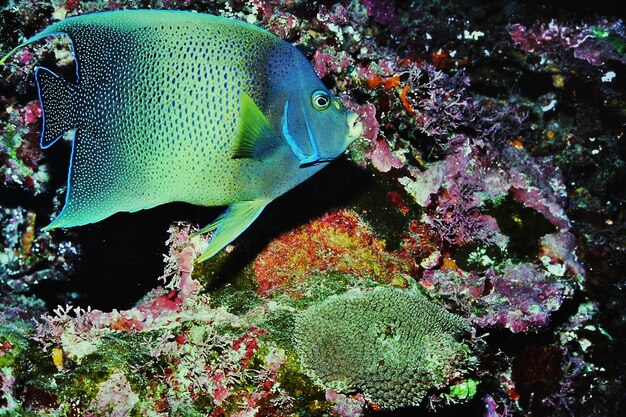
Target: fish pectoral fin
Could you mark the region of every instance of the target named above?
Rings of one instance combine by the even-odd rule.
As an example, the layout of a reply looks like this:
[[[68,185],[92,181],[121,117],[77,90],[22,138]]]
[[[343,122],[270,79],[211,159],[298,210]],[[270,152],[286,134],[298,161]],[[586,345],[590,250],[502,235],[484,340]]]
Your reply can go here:
[[[213,256],[242,233],[258,217],[270,200],[261,200],[243,201],[234,203],[213,222],[200,230],[196,234],[204,233],[214,231],[212,238],[207,247],[200,257],[196,259],[196,262],[201,262]]]
[[[240,103],[240,113],[239,126],[233,149],[233,158],[248,158],[261,160],[274,150],[280,142],[278,137],[271,127],[267,119],[250,96],[242,91]]]

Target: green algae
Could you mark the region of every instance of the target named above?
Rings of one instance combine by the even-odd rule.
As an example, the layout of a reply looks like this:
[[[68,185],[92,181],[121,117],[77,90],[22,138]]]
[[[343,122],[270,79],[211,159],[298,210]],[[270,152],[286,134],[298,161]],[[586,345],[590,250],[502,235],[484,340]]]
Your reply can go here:
[[[23,334],[16,330],[5,326],[0,326],[0,368],[7,367],[15,367],[23,357],[28,348],[28,343]]]
[[[475,396],[477,392],[477,388],[480,382],[470,378],[455,385],[450,386],[449,392],[444,394],[445,398],[452,402],[465,401],[469,400]]]
[[[599,39],[603,39],[613,47],[616,52],[623,56],[626,55],[626,41],[623,36],[621,36],[613,31],[611,31],[601,28],[594,28],[593,32]]]
[[[7,125],[4,133],[1,137],[1,142],[9,149],[11,159],[16,159],[16,154],[15,150],[18,145],[19,138],[15,130],[15,127],[11,125]]]
[[[288,351],[286,355],[286,363],[278,370],[278,379],[283,387],[293,400],[294,411],[299,415],[310,416],[317,416],[325,415],[326,408],[325,404],[325,396],[324,391],[314,384],[312,380],[303,372],[300,366],[297,355],[294,351]]]
[[[54,378],[58,387],[55,393],[66,402],[78,402],[84,405],[90,404],[98,393],[100,384],[107,380],[116,371],[122,370],[133,387],[144,387],[150,384],[145,372],[135,372],[140,366],[151,362],[146,345],[141,343],[137,335],[121,332],[117,332],[103,337],[96,351],[82,358],[79,363],[68,362],[64,367],[64,371],[56,374]]]
[[[292,339],[295,322],[295,314],[293,310],[282,306],[274,311],[268,312],[263,320],[259,322],[259,326],[265,330],[267,330],[273,343],[284,349],[293,349]]]

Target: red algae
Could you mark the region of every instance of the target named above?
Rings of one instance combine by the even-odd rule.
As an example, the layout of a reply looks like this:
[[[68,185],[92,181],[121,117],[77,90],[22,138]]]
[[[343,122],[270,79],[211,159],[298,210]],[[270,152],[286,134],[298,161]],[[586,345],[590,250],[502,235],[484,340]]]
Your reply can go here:
[[[275,291],[283,291],[293,296],[298,296],[297,287],[313,274],[334,272],[362,277],[369,277],[379,282],[391,282],[405,274],[410,274],[416,270],[415,261],[411,260],[408,249],[395,253],[386,251],[386,242],[377,236],[369,225],[364,222],[355,211],[347,209],[340,209],[328,213],[275,239],[256,259],[253,266],[260,294],[268,295]]]

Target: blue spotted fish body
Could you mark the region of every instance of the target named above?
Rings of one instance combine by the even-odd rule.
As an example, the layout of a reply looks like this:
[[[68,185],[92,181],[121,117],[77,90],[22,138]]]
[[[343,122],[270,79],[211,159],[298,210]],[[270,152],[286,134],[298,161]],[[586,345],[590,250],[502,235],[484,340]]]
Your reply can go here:
[[[360,134],[361,128],[354,114],[347,112],[323,85],[306,60],[297,49],[266,31],[249,24],[221,17],[185,12],[135,10],[98,13],[69,18],[51,25],[10,52],[0,63],[18,48],[51,35],[64,34],[70,38],[77,63],[77,79],[69,82],[43,67],[37,67],[36,76],[44,119],[41,146],[46,149],[67,132],[74,132],[66,199],[62,212],[47,228],[78,226],[99,221],[117,212],[131,212],[175,201],[180,201],[205,206],[228,206],[227,211],[200,232],[216,231],[200,260],[208,259],[235,238],[253,222],[268,203],[311,176],[344,151]]]

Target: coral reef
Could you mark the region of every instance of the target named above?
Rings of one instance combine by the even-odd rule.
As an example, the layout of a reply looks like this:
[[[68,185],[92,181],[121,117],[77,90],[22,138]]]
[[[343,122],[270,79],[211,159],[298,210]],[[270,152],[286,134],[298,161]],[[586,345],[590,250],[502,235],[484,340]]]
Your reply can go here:
[[[0,145],[0,160],[2,164],[0,168],[0,176],[3,186],[7,186],[25,189],[35,194],[43,193],[48,177],[45,164],[41,164],[42,154],[38,144],[39,139],[38,122],[41,116],[41,110],[38,102],[34,101],[22,107],[15,107],[7,102],[3,103],[6,110],[2,116],[3,120]]]
[[[416,292],[388,287],[378,287],[371,291],[349,292],[339,296],[330,297],[322,303],[310,307],[298,315],[295,328],[296,349],[305,370],[311,378],[326,389],[348,392],[360,390],[367,400],[382,408],[389,409],[419,405],[428,390],[434,387],[441,388],[451,381],[463,376],[463,370],[468,368],[471,361],[468,348],[455,340],[458,336],[469,332],[469,326],[463,319],[448,312]]]
[[[48,232],[41,231],[36,225],[37,213],[20,208],[5,208],[0,205],[0,226],[3,232],[0,242],[0,285],[6,285],[14,292],[22,292],[42,280],[61,279],[71,270],[73,262],[78,254],[78,249],[69,241],[55,241]]]
[[[626,35],[617,9],[606,2],[496,2],[349,0],[335,2],[299,0],[195,1],[191,0],[43,1],[3,3],[0,9],[0,50],[5,52],[50,23],[69,16],[97,11],[142,7],[190,10],[232,17],[254,23],[297,45],[342,103],[362,117],[364,135],[324,174],[270,205],[253,228],[207,264],[193,264],[206,241],[191,234],[208,215],[182,205],[147,214],[121,215],[105,225],[51,233],[42,231],[62,200],[69,146],[43,152],[38,147],[41,114],[32,72],[41,63],[71,81],[75,76],[70,44],[62,37],[28,46],[0,67],[0,361],[0,415],[65,416],[373,416],[381,410],[409,406],[393,413],[432,415],[444,406],[452,413],[475,416],[618,416],[624,413],[626,321],[624,203]],[[168,247],[161,282],[160,245]],[[144,294],[141,300],[128,301],[124,294]]]

